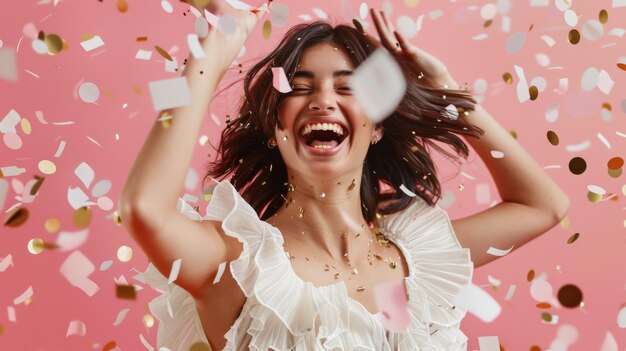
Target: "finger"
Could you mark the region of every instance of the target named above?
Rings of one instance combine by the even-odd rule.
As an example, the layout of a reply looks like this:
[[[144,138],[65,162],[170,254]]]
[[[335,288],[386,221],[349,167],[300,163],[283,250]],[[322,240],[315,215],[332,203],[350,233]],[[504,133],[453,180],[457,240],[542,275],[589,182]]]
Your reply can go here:
[[[395,43],[391,34],[388,30],[381,17],[374,9],[371,9],[372,18],[375,26],[378,32],[380,39],[380,41],[384,47],[391,51],[395,51],[397,49]]]
[[[380,12],[382,15],[383,20],[387,27],[391,32],[395,31],[394,27],[392,22],[384,11],[380,11]]]
[[[394,30],[394,35],[398,43],[400,48],[404,53],[415,56],[416,60],[418,56],[417,48],[411,45],[399,32]]]

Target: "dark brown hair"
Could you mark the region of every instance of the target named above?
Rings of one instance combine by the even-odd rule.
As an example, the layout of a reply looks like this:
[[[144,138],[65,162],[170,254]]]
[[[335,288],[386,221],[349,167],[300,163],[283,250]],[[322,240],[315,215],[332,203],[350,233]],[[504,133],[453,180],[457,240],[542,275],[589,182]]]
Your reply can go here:
[[[365,159],[360,190],[363,216],[369,223],[376,222],[376,212],[387,214],[399,211],[407,207],[413,199],[400,190],[401,184],[433,206],[441,196],[441,187],[436,175],[436,169],[430,156],[429,146],[457,161],[459,155],[466,159],[469,154],[468,146],[454,133],[477,137],[485,132],[469,123],[463,116],[465,111],[473,110],[475,102],[467,91],[437,88],[429,78],[411,68],[411,63],[398,60],[407,81],[407,89],[404,97],[394,113],[382,122],[383,138],[376,144],[370,147]],[[222,180],[232,174],[231,182],[244,198],[257,212],[263,220],[273,215],[285,201],[288,188],[286,167],[277,148],[269,149],[267,145],[268,139],[274,135],[275,125],[281,127],[277,112],[284,95],[273,88],[271,67],[282,67],[291,81],[304,50],[321,42],[330,42],[346,52],[355,68],[362,63],[377,47],[368,37],[353,27],[346,25],[332,26],[326,22],[318,21],[313,23],[296,25],[289,30],[276,49],[249,70],[244,79],[244,99],[237,118],[228,122],[222,134],[218,150],[218,159],[210,165],[204,180],[212,176]],[[459,111],[459,118],[449,118],[445,110],[452,103]],[[381,184],[388,184],[394,191],[381,193]],[[453,149],[453,154],[435,142],[445,143]],[[384,208],[379,208],[382,201],[386,201]]]

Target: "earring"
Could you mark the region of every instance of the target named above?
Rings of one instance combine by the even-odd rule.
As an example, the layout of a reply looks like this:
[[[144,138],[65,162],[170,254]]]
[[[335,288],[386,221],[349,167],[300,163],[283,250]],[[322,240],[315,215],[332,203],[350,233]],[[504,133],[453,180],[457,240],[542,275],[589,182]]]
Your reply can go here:
[[[270,149],[274,149],[277,145],[276,139],[272,138],[270,138],[267,143],[267,147]]]
[[[380,138],[379,134],[376,134],[372,136],[371,141],[371,145],[374,145],[378,143],[380,139]]]

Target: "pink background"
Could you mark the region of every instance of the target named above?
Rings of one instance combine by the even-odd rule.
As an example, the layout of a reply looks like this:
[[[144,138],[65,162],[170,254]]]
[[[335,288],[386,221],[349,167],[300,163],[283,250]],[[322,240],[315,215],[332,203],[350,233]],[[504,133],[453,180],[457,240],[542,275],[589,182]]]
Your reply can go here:
[[[156,347],[156,324],[148,329],[141,320],[148,311],[147,302],[158,294],[150,288],[139,291],[137,301],[116,299],[114,278],[125,277],[129,282],[144,286],[131,277],[147,266],[147,260],[130,236],[111,219],[127,172],[156,117],[147,82],[178,76],[164,71],[164,59],[154,52],[150,61],[134,59],[138,49],[151,50],[159,44],[181,63],[188,55],[186,35],[193,32],[193,17],[185,4],[172,0],[173,13],[164,12],[159,1],[128,0],[128,11],[120,14],[114,1],[62,1],[58,2],[3,0],[0,10],[0,47],[16,50],[18,82],[0,81],[0,120],[13,109],[32,124],[32,133],[26,134],[18,124],[17,133],[23,144],[17,151],[0,143],[0,167],[24,167],[24,174],[0,179],[11,185],[0,206],[5,214],[19,202],[18,183],[26,183],[36,175],[47,178],[34,201],[21,205],[31,212],[27,222],[18,228],[3,226],[0,230],[0,262],[11,254],[13,264],[0,273],[0,350],[98,350],[113,340],[121,350],[144,350],[139,335]],[[598,350],[609,331],[624,351],[626,347],[626,332],[617,326],[617,315],[626,299],[625,206],[626,176],[614,178],[607,173],[607,161],[626,151],[626,72],[616,67],[619,61],[626,63],[626,42],[611,29],[626,27],[626,7],[614,8],[611,1],[573,1],[572,9],[580,15],[577,30],[605,8],[610,16],[598,41],[582,37],[578,46],[567,43],[568,27],[553,0],[546,6],[532,7],[530,0],[515,1],[508,12],[496,14],[490,27],[480,15],[482,7],[496,1],[422,1],[414,7],[410,1],[393,0],[392,19],[406,14],[415,20],[424,14],[422,29],[411,41],[444,60],[459,83],[466,82],[471,89],[479,79],[485,81],[484,105],[506,129],[517,132],[519,142],[545,168],[547,173],[561,185],[571,199],[568,228],[562,225],[507,256],[477,270],[473,281],[499,301],[503,311],[493,323],[485,323],[469,314],[461,326],[469,338],[469,350],[478,349],[478,337],[495,335],[506,350],[529,350],[534,344],[546,351],[562,325],[574,326],[580,334],[569,350]],[[43,224],[51,217],[61,221],[61,231],[75,232],[73,210],[68,201],[68,189],[78,187],[91,194],[73,172],[84,161],[95,171],[94,183],[107,178],[113,187],[106,195],[115,205],[108,211],[93,205],[88,240],[78,249],[97,267],[90,277],[101,289],[91,297],[72,285],[60,274],[59,267],[71,253],[47,250],[35,256],[27,251],[28,241],[36,237],[53,244],[60,233],[47,233]],[[453,219],[488,208],[498,198],[497,191],[482,161],[473,152],[461,175],[439,157],[444,191],[454,195],[454,203],[445,209]],[[290,9],[288,26],[274,29],[270,40],[262,39],[260,25],[241,59],[244,69],[274,46],[289,26],[302,21],[298,16],[308,14],[315,18],[315,6],[342,22],[359,16],[360,1],[281,1]],[[545,274],[555,290],[567,283],[578,285],[584,293],[584,308],[569,309],[555,306],[545,310],[560,317],[557,324],[543,323],[525,275],[531,269]],[[229,91],[217,99],[200,133],[215,143],[228,113],[234,114],[238,91]],[[69,49],[54,56],[36,54],[22,28],[30,22],[47,34],[56,33],[67,41]],[[543,76],[548,84],[535,101],[518,102],[514,64],[524,68],[527,79]],[[581,87],[581,75],[589,66],[604,69],[616,83],[608,95],[597,89],[585,92]],[[78,85],[87,80],[100,88],[100,98],[94,103],[86,103],[77,96]],[[215,154],[209,145],[198,144],[191,168],[201,179],[207,154]],[[80,45],[84,33],[98,34],[106,45],[88,53]],[[507,53],[506,41],[515,32],[526,32],[526,40],[520,52]],[[605,200],[594,204],[586,199],[589,184],[606,189]],[[568,170],[569,159],[578,156],[587,160],[587,170],[579,176]],[[66,336],[70,320],[82,320],[86,326],[86,336]],[[135,253],[130,262],[120,262],[115,255],[121,245],[129,245]],[[57,172],[45,176],[37,167],[41,159],[54,161]],[[13,301],[31,286],[33,290],[32,302],[15,305]],[[478,202],[477,188],[486,183],[491,194],[487,202]],[[558,120],[548,121],[544,112],[558,103]],[[560,136],[560,145],[552,146],[545,136],[550,129]],[[561,77],[570,79],[566,94],[556,93]],[[184,192],[199,196],[200,182],[192,182]],[[113,326],[119,311],[130,308],[121,325]],[[590,142],[585,150],[569,152],[567,146]],[[540,53],[547,55],[551,62],[544,68],[535,57]],[[602,103],[612,105],[611,119],[602,115]],[[491,288],[488,275],[501,281],[499,289]],[[501,77],[509,71],[515,82],[508,86]],[[512,284],[517,288],[511,300],[503,299]],[[541,37],[550,35],[557,43],[551,48]],[[569,246],[566,239],[578,232],[581,238]],[[8,307],[15,308],[16,322],[8,320]],[[102,272],[99,265],[112,259],[112,267]],[[510,18],[510,31],[502,31],[503,19]],[[61,141],[66,143],[62,155],[54,157]],[[382,1],[367,1],[370,6],[380,8]],[[36,112],[41,111],[48,125],[37,119]],[[145,43],[135,41],[140,36],[149,37]],[[440,18],[432,14],[437,8],[443,12]],[[482,33],[488,34],[484,40],[473,39]],[[228,77],[240,77],[236,69]],[[598,133],[609,142],[603,144]]]

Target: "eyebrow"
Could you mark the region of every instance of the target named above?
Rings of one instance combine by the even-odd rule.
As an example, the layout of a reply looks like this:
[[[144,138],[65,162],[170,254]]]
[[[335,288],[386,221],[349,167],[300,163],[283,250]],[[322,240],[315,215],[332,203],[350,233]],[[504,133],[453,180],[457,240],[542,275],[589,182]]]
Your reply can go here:
[[[299,78],[299,77],[312,79],[316,77],[315,76],[313,72],[309,71],[296,71],[294,74],[294,78]],[[333,78],[335,78],[345,76],[351,76],[353,73],[353,71],[347,70],[338,70],[340,71],[335,71],[333,74]]]

